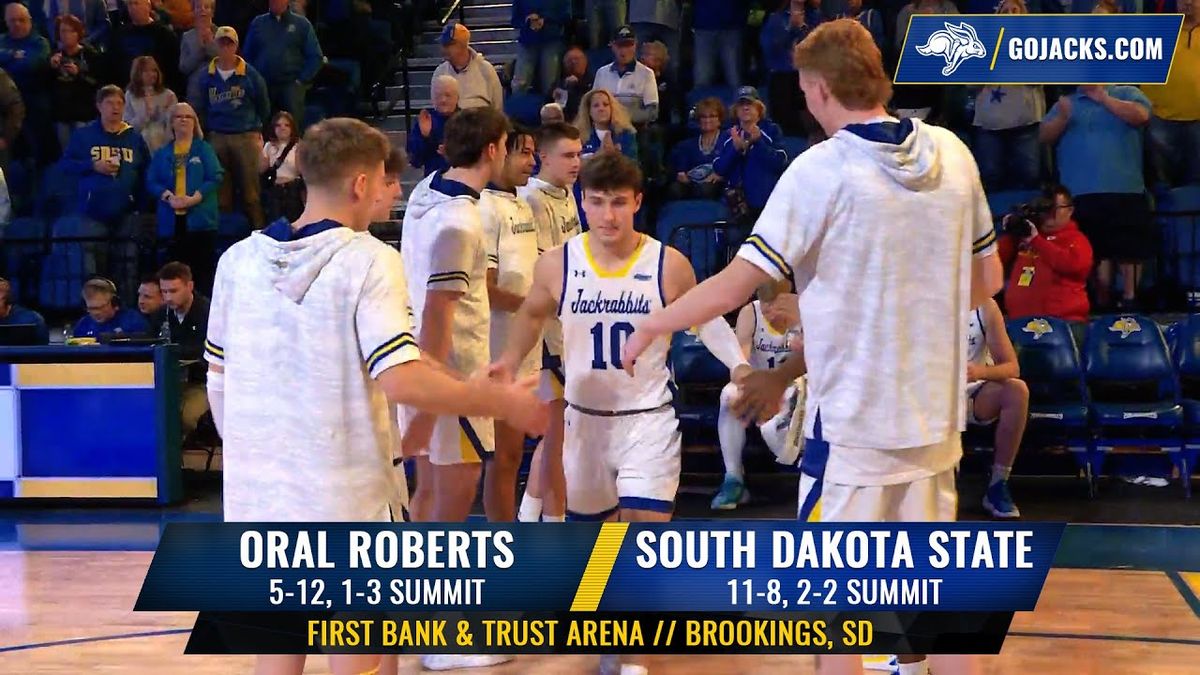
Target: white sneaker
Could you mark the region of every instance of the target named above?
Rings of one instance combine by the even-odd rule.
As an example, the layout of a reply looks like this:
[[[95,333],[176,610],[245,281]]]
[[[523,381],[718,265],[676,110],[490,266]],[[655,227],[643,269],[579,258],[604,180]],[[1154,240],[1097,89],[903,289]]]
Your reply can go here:
[[[421,656],[421,663],[424,669],[432,671],[443,671],[461,669],[489,667],[506,663],[514,659],[513,655],[449,654],[436,654]]]
[[[626,664],[621,662],[619,655],[602,655],[600,661],[600,666],[599,671],[600,675],[648,675],[649,671],[646,667],[635,664]]]

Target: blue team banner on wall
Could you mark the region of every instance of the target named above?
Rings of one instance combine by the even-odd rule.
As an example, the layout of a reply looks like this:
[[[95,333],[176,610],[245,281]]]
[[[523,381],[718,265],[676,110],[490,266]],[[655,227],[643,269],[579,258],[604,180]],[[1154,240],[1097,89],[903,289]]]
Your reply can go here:
[[[1005,612],[1034,610],[1063,531],[1062,524],[919,523],[905,524],[820,524],[777,522],[634,524],[627,523],[442,525],[427,524],[169,524],[136,603],[136,610],[244,612],[271,611],[450,611],[611,612],[880,611]]]
[[[1182,14],[1094,15],[1062,14],[1058,15],[1030,14],[1022,15],[912,15],[895,78],[896,84],[1161,84],[1166,82],[1183,18]]]

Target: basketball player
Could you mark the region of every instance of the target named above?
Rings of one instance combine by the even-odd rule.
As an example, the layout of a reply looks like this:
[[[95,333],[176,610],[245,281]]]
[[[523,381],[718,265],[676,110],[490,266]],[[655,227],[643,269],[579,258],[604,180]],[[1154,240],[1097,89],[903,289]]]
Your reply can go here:
[[[680,475],[680,435],[674,411],[667,358],[670,338],[664,337],[653,344],[631,380],[621,372],[621,344],[654,309],[663,307],[696,284],[691,263],[678,251],[634,230],[634,218],[641,205],[643,176],[636,164],[619,153],[599,153],[583,170],[581,181],[590,231],[544,253],[535,265],[533,286],[521,307],[502,358],[492,368],[496,376],[509,379],[523,359],[536,346],[545,321],[557,313],[562,326],[566,410],[563,458],[568,512],[574,519],[587,521],[614,520],[662,523],[671,519]],[[699,337],[715,356],[729,367],[735,380],[750,369],[731,328],[721,316],[700,326]],[[644,674],[646,669],[605,656],[602,673]]]
[[[421,351],[464,378],[488,365],[490,309],[488,300],[485,239],[478,206],[481,190],[503,170],[509,124],[504,114],[487,107],[461,111],[446,122],[444,142],[445,155],[451,169],[434,173],[417,185],[409,199],[402,227],[402,255]],[[429,472],[422,476],[425,465],[418,464],[418,494],[432,488],[431,506],[427,517],[434,522],[465,522],[476,496],[484,459],[494,451],[492,419],[406,414],[404,455],[427,454]]]
[[[563,123],[553,123],[540,127],[536,137],[541,171],[517,193],[530,204],[537,228],[539,254],[560,245],[581,232],[579,215],[572,190],[580,170],[582,147],[579,131],[573,126]],[[546,321],[544,341],[541,351],[542,371],[539,393],[550,405],[550,425],[546,435],[535,451],[530,469],[529,478],[518,515],[520,521],[536,521],[541,517],[547,521],[560,522],[565,519],[566,497],[562,460],[564,414],[561,327],[556,318]]]
[[[487,258],[487,286],[491,315],[490,346],[492,359],[498,358],[507,340],[509,326],[529,289],[538,252],[538,236],[531,207],[517,193],[518,188],[526,185],[534,170],[535,143],[531,132],[517,128],[507,138],[507,154],[503,169],[481,193],[479,207],[484,229]],[[498,420],[495,425],[495,454],[485,471],[484,490],[484,509],[492,522],[509,522],[516,518],[515,487],[526,435],[520,430]],[[541,354],[535,351],[518,367],[517,380],[536,375],[540,371]]]
[[[743,307],[738,316],[735,331],[740,345],[753,369],[771,369],[782,363],[790,353],[789,332],[794,322],[796,296],[789,294],[790,282],[785,280],[762,285],[757,292],[758,299]],[[750,496],[744,485],[742,456],[746,439],[745,422],[733,414],[732,403],[737,393],[737,385],[731,382],[721,391],[718,421],[718,434],[725,467],[725,479],[710,505],[713,510],[731,510],[749,501]],[[793,466],[798,458],[798,446],[790,447],[786,445],[789,427],[798,399],[803,393],[793,385],[789,387],[780,413],[759,426],[761,437],[781,465]]]
[[[989,299],[969,313],[967,332],[968,347],[967,380],[967,419],[970,424],[989,426],[996,423],[994,442],[994,462],[988,488],[983,499],[983,508],[996,518],[1020,518],[1020,513],[1010,494],[1008,479],[1020,445],[1028,416],[1029,392],[1027,385],[1021,380],[1016,353],[1007,332],[1001,311],[994,299]]]
[[[631,368],[667,334],[738,308],[761,282],[794,278],[800,298],[805,358],[807,366],[806,445],[801,471],[816,478],[821,521],[952,521],[957,517],[954,469],[961,456],[960,432],[965,428],[966,347],[964,315],[1000,290],[1003,281],[991,218],[971,153],[952,132],[914,120],[896,120],[884,110],[892,89],[869,31],[850,18],[823,23],[795,48],[795,62],[810,111],[830,138],[799,156],[785,172],[736,258],[722,271],[674,304],[644,320],[626,344],[625,367]],[[746,375],[735,410],[763,419],[777,410],[792,358],[776,370]],[[937,672],[973,675],[982,672],[977,657],[954,655],[931,658]],[[862,660],[856,656],[821,656],[818,668],[822,675],[862,672]],[[922,656],[901,656],[903,674],[928,672]]]
[[[224,441],[223,508],[229,522],[384,522],[401,519],[406,493],[390,469],[395,436],[394,403],[440,414],[497,416],[532,434],[545,427],[545,409],[530,389],[478,379],[467,383],[452,377],[418,351],[406,309],[408,300],[400,254],[366,232],[383,186],[383,167],[389,144],[382,133],[355,119],[330,119],[309,128],[297,158],[309,189],[305,210],[294,225],[281,220],[235,244],[219,260],[205,348],[209,368],[207,388],[214,420]],[[259,656],[258,674],[293,675],[303,671],[304,656]],[[363,655],[330,656],[332,671],[338,675],[364,673],[378,667],[379,657]]]

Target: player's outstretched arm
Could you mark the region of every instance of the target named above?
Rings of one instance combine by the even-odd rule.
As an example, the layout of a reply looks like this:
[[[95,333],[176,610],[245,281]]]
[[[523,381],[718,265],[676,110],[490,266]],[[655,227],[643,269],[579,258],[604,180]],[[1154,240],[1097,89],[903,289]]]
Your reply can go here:
[[[534,437],[544,433],[548,419],[548,410],[534,393],[535,379],[513,383],[498,383],[478,376],[468,381],[458,380],[427,360],[417,359],[398,364],[380,373],[377,380],[392,403],[411,407],[432,415],[451,415],[467,417],[490,417],[503,420]]]
[[[546,320],[556,314],[563,289],[563,258],[566,246],[560,246],[544,252],[535,263],[532,286],[517,312],[511,327],[509,341],[503,353],[490,371],[504,380],[510,378],[527,355],[536,347],[541,338]]]
[[[667,305],[664,309],[654,311],[626,342],[621,361],[627,370],[632,369],[637,359],[654,340],[692,326],[699,326],[732,311],[746,303],[758,286],[771,280],[768,274],[751,263],[736,256],[720,273],[711,277]]]
[[[749,370],[748,351],[721,314],[698,325],[696,334],[709,351],[730,370],[732,380],[736,382]],[[665,253],[663,285],[668,306],[696,287],[695,274],[690,262],[677,250],[671,247],[665,247]],[[634,367],[632,363],[624,369],[632,376]],[[750,327],[751,335],[754,327]]]

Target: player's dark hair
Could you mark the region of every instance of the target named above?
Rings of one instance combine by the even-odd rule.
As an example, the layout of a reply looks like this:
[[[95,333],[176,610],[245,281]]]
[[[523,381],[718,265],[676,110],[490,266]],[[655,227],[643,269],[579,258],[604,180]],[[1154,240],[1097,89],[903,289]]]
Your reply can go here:
[[[516,123],[512,123],[511,128],[507,136],[506,145],[508,152],[511,153],[518,151],[521,146],[522,139],[527,137],[534,140],[536,145],[536,137],[534,131],[523,125]]]
[[[635,194],[641,194],[643,190],[643,174],[636,162],[615,151],[606,151],[597,154],[586,163],[580,174],[580,180],[583,190],[590,190],[612,192],[630,188]]]
[[[578,128],[565,122],[555,122],[549,124],[543,125],[537,129],[535,141],[539,152],[543,151],[559,141],[564,139],[571,140],[580,140],[581,136]]]
[[[489,107],[477,107],[458,111],[447,120],[444,135],[445,157],[451,167],[468,167],[477,164],[483,156],[489,145],[499,145],[512,126],[504,114]]]
[[[178,280],[186,283],[193,280],[193,274],[191,268],[187,264],[177,261],[173,261],[165,264],[159,271],[157,275],[159,281],[174,280]]]

